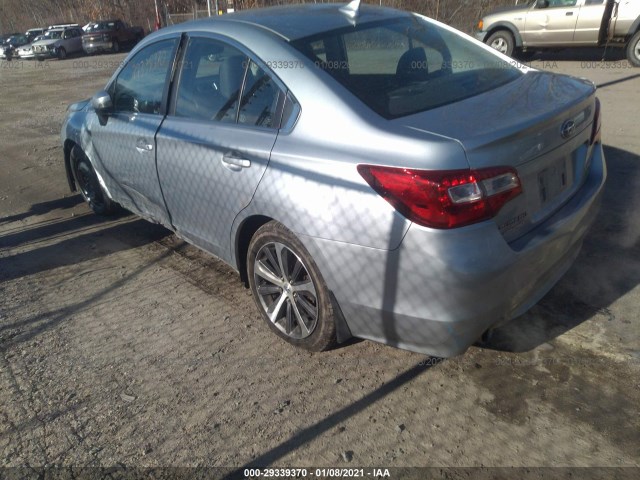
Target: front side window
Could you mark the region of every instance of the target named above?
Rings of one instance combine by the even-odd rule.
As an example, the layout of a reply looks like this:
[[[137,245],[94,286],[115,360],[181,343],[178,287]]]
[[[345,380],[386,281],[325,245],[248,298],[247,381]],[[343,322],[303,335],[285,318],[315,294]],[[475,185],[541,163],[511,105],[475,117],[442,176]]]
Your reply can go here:
[[[497,56],[457,34],[415,15],[331,31],[294,41],[292,45],[308,57],[321,69],[329,74],[376,113],[388,119],[400,117],[450,104],[499,87],[521,76],[522,72]]]
[[[166,82],[172,67],[177,38],[158,42],[148,46],[139,52],[126,63],[115,81],[111,86],[110,90],[115,110],[121,112],[160,114],[162,109],[162,101]]]
[[[577,2],[577,0],[549,0],[549,8],[561,8],[572,7],[576,6]]]

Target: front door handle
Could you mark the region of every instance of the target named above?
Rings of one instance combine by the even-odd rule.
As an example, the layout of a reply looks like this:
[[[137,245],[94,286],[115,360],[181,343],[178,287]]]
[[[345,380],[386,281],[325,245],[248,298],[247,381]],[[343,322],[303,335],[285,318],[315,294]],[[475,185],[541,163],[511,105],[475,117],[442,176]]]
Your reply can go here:
[[[249,168],[251,165],[251,161],[240,157],[235,154],[227,154],[223,156],[222,161],[223,165],[233,171],[238,171],[243,168]]]
[[[141,153],[145,153],[150,152],[154,149],[153,144],[148,143],[148,140],[147,140],[143,138],[139,138],[136,143],[136,150]]]
[[[574,12],[566,12],[566,16],[573,16]]]

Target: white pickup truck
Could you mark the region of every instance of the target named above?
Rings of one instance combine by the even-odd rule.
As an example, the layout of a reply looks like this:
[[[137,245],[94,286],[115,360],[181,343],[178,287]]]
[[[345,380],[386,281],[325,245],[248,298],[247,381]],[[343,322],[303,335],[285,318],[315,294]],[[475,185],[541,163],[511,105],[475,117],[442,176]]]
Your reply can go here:
[[[520,57],[525,59],[537,50],[579,47],[595,47],[610,46],[625,47],[629,63],[640,68],[640,0],[531,0],[515,6],[497,9],[482,18],[478,24],[475,37],[507,55]]]

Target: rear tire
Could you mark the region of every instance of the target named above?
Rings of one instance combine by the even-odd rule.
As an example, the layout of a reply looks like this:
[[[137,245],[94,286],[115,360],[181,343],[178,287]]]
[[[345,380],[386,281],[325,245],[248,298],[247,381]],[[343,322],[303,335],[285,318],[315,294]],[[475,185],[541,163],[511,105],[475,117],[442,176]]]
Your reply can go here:
[[[79,146],[75,145],[71,151],[70,156],[70,163],[76,186],[82,196],[92,210],[98,215],[107,216],[115,212],[116,206],[109,198],[104,191],[100,184],[96,173],[91,163]]]
[[[499,30],[491,35],[487,40],[486,44],[498,51],[508,56],[512,56],[514,52],[515,46],[515,40],[513,34],[507,30]]]
[[[324,351],[334,346],[336,342],[336,330],[333,309],[328,289],[312,257],[294,234],[281,224],[272,221],[259,228],[250,242],[247,258],[247,267],[249,282],[255,302],[263,318],[274,333],[291,344],[312,351]]]
[[[640,67],[640,31],[638,31],[631,39],[628,44],[626,50],[627,58],[630,63],[635,67]]]

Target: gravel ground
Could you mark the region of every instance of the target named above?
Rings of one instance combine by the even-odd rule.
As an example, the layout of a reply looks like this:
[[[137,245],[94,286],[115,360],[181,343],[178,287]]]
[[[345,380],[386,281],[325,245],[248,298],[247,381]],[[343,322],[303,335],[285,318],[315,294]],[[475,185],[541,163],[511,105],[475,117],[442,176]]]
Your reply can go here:
[[[609,176],[603,208],[577,262],[563,280],[531,311],[499,331],[490,346],[472,348],[463,356],[442,361],[365,341],[354,341],[328,353],[312,354],[292,348],[269,332],[234,270],[178,240],[171,232],[127,214],[106,221],[90,214],[87,207],[67,189],[58,134],[67,103],[89,96],[101,87],[124,55],[107,55],[58,61],[2,63],[0,74],[0,467],[95,466],[163,467],[322,466],[368,467],[559,466],[640,466],[640,287],[640,130],[638,122],[640,71],[617,57],[601,62],[597,51],[572,57],[553,55],[532,62],[536,67],[590,78],[600,85]]]

